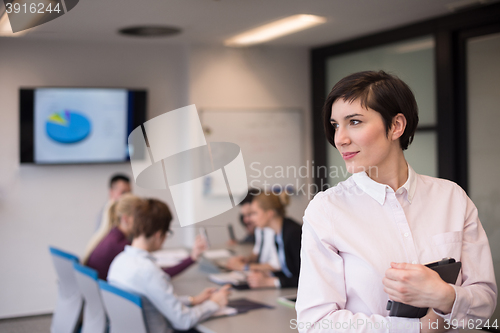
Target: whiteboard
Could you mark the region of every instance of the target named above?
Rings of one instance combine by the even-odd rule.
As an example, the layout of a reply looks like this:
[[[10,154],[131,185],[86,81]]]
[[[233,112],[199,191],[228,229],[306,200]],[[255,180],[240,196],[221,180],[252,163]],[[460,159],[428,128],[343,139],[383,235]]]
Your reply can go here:
[[[304,157],[303,112],[298,109],[202,109],[200,113],[202,124],[207,142],[231,142],[239,145],[243,154],[249,187],[264,188],[276,188],[287,189],[287,194],[297,189],[305,183],[304,178],[309,177]]]

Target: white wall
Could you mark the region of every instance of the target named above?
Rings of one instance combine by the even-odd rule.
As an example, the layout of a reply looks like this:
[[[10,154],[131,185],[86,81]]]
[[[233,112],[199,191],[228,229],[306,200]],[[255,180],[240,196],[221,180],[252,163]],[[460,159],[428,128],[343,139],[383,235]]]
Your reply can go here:
[[[303,148],[305,152],[303,165],[306,165],[306,160],[312,160],[312,146],[310,106],[310,84],[308,50],[304,48],[274,48],[263,46],[237,49],[212,46],[198,46],[191,49],[190,80],[191,84],[190,97],[191,102],[196,104],[198,110],[219,108],[224,109],[297,108],[303,111],[305,122],[303,128],[305,141]],[[209,237],[213,243],[222,244],[227,241],[227,223],[232,222],[238,226],[238,210],[234,209],[200,224],[207,226]],[[301,222],[303,214],[309,200],[305,195],[291,197],[291,203],[287,210],[288,215]],[[311,183],[313,179],[305,179],[305,184]],[[243,231],[238,228],[237,232],[242,237]]]
[[[0,318],[46,313],[53,311],[56,294],[56,278],[49,255],[48,246],[53,245],[82,256],[85,245],[94,230],[97,214],[106,200],[108,177],[118,171],[132,174],[129,164],[114,164],[59,166],[19,165],[18,95],[20,87],[47,86],[92,86],[146,88],[149,92],[149,118],[195,102],[198,108],[207,107],[299,107],[306,113],[305,136],[306,158],[310,158],[312,149],[309,127],[309,78],[307,49],[263,48],[233,50],[217,47],[154,46],[149,43],[131,44],[64,43],[10,39],[1,38],[0,43],[2,58],[0,65],[0,259],[2,273],[0,277]],[[175,237],[166,246],[177,246],[189,243],[191,233],[179,227],[178,221],[174,221]],[[290,215],[299,221],[308,201],[305,197],[294,197],[289,210]],[[161,198],[173,207],[169,192],[134,188],[136,194]],[[238,213],[236,208],[212,220],[207,224],[236,222]],[[222,244],[228,239],[226,231],[216,227],[213,243]]]
[[[3,58],[0,64],[0,259],[1,266],[0,283],[0,317],[6,317],[51,312],[55,303],[56,289],[56,279],[48,251],[48,245],[54,245],[81,256],[88,240],[95,228],[96,216],[106,200],[108,177],[115,172],[120,171],[132,175],[129,163],[101,165],[45,166],[19,165],[18,94],[21,86],[93,86],[146,88],[149,92],[149,115],[154,116],[188,104],[187,82],[188,78],[186,50],[181,47],[157,47],[146,45],[77,44],[49,42],[27,42],[2,38],[0,42],[1,53]],[[135,193],[164,198],[170,205],[171,199],[163,192],[137,189]]]

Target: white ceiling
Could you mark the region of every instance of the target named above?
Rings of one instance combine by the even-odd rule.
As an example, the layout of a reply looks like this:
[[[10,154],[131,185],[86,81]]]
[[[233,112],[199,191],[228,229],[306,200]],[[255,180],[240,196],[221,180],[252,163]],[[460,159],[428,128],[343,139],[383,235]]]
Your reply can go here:
[[[267,43],[273,45],[285,45],[309,47],[333,43],[450,13],[448,6],[458,0],[136,0],[81,0],[75,8],[61,17],[38,27],[22,38],[29,39],[44,39],[115,42],[136,42],[137,38],[125,37],[117,34],[118,29],[133,25],[145,25],[149,24],[168,25],[181,28],[183,32],[179,35],[167,38],[150,38],[146,43],[222,44],[223,40],[243,31],[277,19],[296,14],[314,14],[324,16],[328,19],[327,23],[314,28],[275,40]]]

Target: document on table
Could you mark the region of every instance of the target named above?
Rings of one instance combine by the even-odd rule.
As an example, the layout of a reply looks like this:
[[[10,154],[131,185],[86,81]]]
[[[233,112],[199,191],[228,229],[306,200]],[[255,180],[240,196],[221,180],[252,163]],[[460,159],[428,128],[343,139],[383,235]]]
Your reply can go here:
[[[293,308],[295,308],[296,300],[297,296],[296,294],[294,295],[284,296],[278,297],[277,302],[283,305]]]
[[[247,277],[245,273],[246,272],[238,271],[234,271],[227,273],[213,274],[209,274],[209,279],[213,282],[219,284],[227,284],[238,285],[244,283],[246,283]]]
[[[228,250],[226,249],[218,249],[216,250],[208,250],[203,253],[203,256],[207,259],[212,260],[221,259],[225,259],[230,257],[234,255]]]
[[[156,260],[156,264],[162,267],[170,267],[174,266],[178,264],[189,256],[189,252],[185,249],[162,249],[151,253]]]
[[[221,308],[210,317],[213,317],[228,316],[237,314],[238,312],[239,311],[235,308],[226,306],[226,307]]]

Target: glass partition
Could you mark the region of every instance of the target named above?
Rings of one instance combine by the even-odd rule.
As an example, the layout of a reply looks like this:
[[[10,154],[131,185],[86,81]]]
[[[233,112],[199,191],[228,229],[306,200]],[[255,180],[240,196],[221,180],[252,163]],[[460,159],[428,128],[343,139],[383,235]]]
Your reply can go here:
[[[500,75],[500,33],[467,39],[467,99],[468,163],[469,195],[477,207],[480,220],[488,236],[494,263],[497,285],[500,286],[500,179],[498,175],[498,167],[500,163],[500,149],[498,145],[500,141],[500,99],[498,79]],[[500,320],[500,307],[498,304],[492,319]]]

